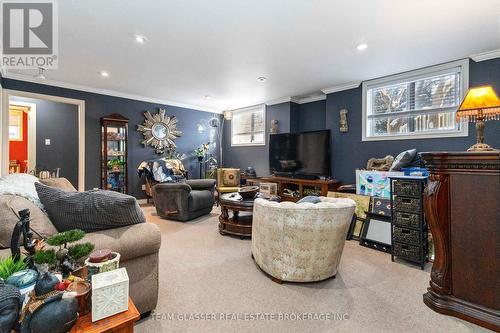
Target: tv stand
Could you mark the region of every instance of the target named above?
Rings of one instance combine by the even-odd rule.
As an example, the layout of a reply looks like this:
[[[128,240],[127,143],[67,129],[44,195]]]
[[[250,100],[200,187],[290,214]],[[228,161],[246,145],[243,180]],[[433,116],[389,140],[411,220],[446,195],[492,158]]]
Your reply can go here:
[[[320,179],[320,177],[316,175],[306,174],[287,173],[285,172],[276,172],[274,175],[274,177],[286,178],[296,179],[300,179],[313,180]]]
[[[319,179],[306,179],[278,176],[271,176],[267,177],[262,177],[260,180],[261,183],[268,182],[278,184],[278,194],[283,201],[297,201],[306,196],[311,195],[327,196],[328,191],[335,191],[340,186],[340,182],[334,179],[323,180]]]

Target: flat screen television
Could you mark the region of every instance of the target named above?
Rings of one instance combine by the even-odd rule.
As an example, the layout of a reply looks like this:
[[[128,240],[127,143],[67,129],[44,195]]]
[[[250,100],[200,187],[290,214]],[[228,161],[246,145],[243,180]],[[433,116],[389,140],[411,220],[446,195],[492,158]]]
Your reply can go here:
[[[273,174],[281,176],[308,177],[317,177],[321,176],[326,177],[330,177],[330,130],[315,131],[298,133],[274,134],[270,136],[270,147],[269,152],[270,170]]]

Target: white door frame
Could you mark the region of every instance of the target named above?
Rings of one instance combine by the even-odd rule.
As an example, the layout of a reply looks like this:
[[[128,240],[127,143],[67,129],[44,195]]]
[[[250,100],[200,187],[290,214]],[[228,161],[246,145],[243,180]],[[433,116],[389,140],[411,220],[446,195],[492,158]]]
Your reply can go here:
[[[78,108],[78,191],[85,191],[85,101],[57,96],[41,94],[15,90],[3,89],[2,98],[2,105],[0,119],[0,136],[1,140],[0,149],[0,176],[7,175],[8,173],[9,159],[9,144],[8,133],[9,111],[10,97],[21,97],[46,100],[68,104],[76,105]]]

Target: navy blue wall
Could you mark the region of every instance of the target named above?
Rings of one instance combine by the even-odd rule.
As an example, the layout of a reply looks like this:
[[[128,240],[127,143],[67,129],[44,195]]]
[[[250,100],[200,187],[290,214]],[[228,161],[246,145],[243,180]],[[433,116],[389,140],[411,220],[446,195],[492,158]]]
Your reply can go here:
[[[332,134],[332,176],[344,183],[355,183],[355,169],[365,167],[368,159],[372,157],[383,157],[389,154],[395,156],[403,150],[415,148],[419,151],[464,151],[475,142],[476,131],[473,124],[469,124],[469,137],[380,141],[362,142],[362,91],[361,87],[329,94],[325,100],[303,104],[285,103],[268,107],[267,120],[268,128],[271,119],[280,119],[280,132],[291,132],[330,129]],[[224,147],[224,165],[243,168],[251,165],[255,166],[259,175],[268,175],[268,147],[231,147],[229,143],[230,131],[230,125],[227,125],[225,133],[228,142]],[[469,83],[471,87],[487,84],[492,84],[494,88],[500,95],[500,58],[477,63],[470,60],[469,75]],[[500,148],[500,121],[491,121],[486,123],[485,136],[486,142],[495,147]],[[348,109],[348,121],[349,131],[345,133],[339,133],[339,111],[342,107]],[[289,120],[278,118],[278,115],[285,118],[289,116]]]
[[[160,107],[166,109],[167,115],[175,115],[179,121],[178,126],[183,134],[176,142],[179,152],[190,155],[189,159],[183,161],[192,178],[198,177],[198,164],[195,157],[192,153],[195,148],[204,142],[209,142],[209,132],[199,133],[196,126],[203,118],[207,121],[213,116],[211,113],[190,109],[104,95],[15,80],[3,78],[2,86],[6,89],[18,90],[77,99],[85,100],[85,130],[86,134],[85,139],[86,156],[85,165],[85,188],[89,189],[100,186],[100,117],[111,114],[118,113],[130,119],[129,126],[129,193],[139,198],[144,198],[144,194],[141,188],[142,181],[137,176],[137,168],[141,161],[153,158],[157,156],[151,147],[143,147],[140,143],[142,139],[142,133],[136,131],[137,125],[143,123],[144,119],[143,113],[147,110],[156,113]]]
[[[292,102],[290,104],[289,102],[290,112],[290,123],[288,132],[295,133],[299,131],[300,125],[300,113],[299,115],[300,109],[300,105],[296,103]],[[278,131],[281,133],[286,133],[285,129]]]
[[[78,189],[78,108],[76,105],[54,102],[45,100],[16,97],[14,101],[26,102],[36,104],[36,168],[38,171],[45,170],[52,170],[56,168],[61,168],[59,176],[67,178]],[[50,145],[45,145],[45,139],[51,139]]]
[[[266,106],[266,146],[231,147],[231,121],[226,121],[224,127],[223,163],[225,167],[235,167],[243,170],[250,166],[255,168],[257,175],[262,176],[269,174],[269,152],[268,148],[269,132],[271,124],[271,120],[278,120],[278,133],[287,133],[291,131],[291,121],[296,116],[291,114],[291,107],[294,103],[287,102],[270,106]]]
[[[331,131],[333,139],[332,154],[332,175],[344,183],[355,183],[355,168],[364,168],[368,159],[372,157],[383,157],[389,154],[395,156],[405,150],[415,148],[420,152],[425,151],[464,151],[475,142],[476,134],[474,124],[469,124],[469,137],[421,139],[362,142],[362,89],[360,85],[360,87],[327,95],[326,108],[326,125]],[[470,60],[469,75],[469,86],[472,87],[487,84],[491,84],[497,92],[500,92],[500,58],[477,63]],[[500,121],[491,121],[486,123],[485,136],[485,141],[496,148],[500,147]],[[348,121],[349,131],[345,133],[339,133],[339,109],[348,108]]]
[[[321,130],[326,128],[326,100],[320,100],[313,102],[300,104],[298,108],[298,132]]]

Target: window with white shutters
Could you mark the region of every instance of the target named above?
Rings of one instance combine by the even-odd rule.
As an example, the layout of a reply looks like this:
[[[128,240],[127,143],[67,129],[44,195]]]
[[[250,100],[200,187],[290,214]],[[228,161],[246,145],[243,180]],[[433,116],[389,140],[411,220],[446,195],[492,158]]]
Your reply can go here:
[[[242,146],[265,145],[265,105],[254,106],[233,111],[233,115],[231,123],[231,146]]]
[[[363,82],[363,141],[422,138],[467,135],[467,124],[456,121],[455,114],[460,104],[468,85],[468,61],[460,61],[370,81]]]

